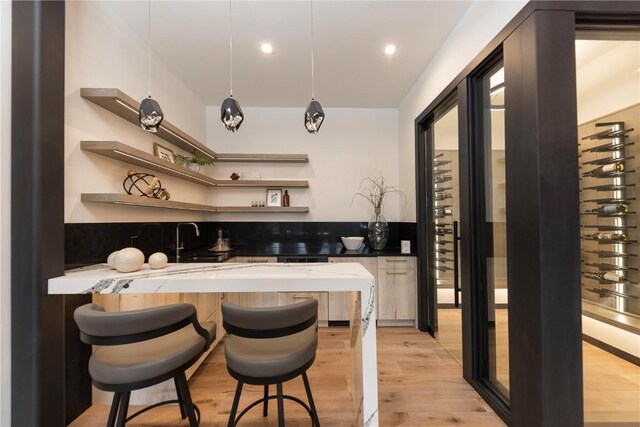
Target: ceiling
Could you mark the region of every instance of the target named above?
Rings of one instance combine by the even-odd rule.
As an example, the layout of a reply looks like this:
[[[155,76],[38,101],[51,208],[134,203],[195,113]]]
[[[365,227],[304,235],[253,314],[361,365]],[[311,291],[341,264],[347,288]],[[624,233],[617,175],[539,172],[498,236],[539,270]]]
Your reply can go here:
[[[316,85],[315,94],[324,107],[397,107],[470,5],[471,1],[314,1]],[[233,93],[243,106],[266,107],[297,107],[305,105],[311,97],[310,56],[310,1],[234,1],[232,5],[233,27]],[[152,6],[152,50],[207,105],[219,105],[229,92],[229,59],[228,55],[229,3],[225,1],[153,1]],[[146,41],[147,37],[147,1],[137,2],[105,2],[105,7]],[[260,50],[260,42],[272,42],[274,55],[265,55]],[[387,43],[397,44],[397,52],[391,57],[384,56],[383,50]]]

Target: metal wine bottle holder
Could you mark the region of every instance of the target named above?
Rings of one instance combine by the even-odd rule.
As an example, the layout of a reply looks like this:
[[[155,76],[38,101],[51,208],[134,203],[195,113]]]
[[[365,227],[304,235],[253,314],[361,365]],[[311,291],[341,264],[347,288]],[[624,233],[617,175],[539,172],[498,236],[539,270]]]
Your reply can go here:
[[[624,312],[628,310],[628,299],[637,297],[628,293],[628,285],[635,283],[631,281],[614,281],[599,277],[606,273],[611,273],[621,276],[628,275],[627,257],[636,255],[628,253],[628,245],[636,241],[622,241],[614,239],[602,241],[597,233],[606,232],[614,234],[625,233],[628,240],[628,232],[627,215],[635,213],[629,211],[610,213],[602,212],[605,206],[624,204],[628,208],[631,199],[627,196],[627,189],[637,184],[627,182],[626,176],[636,171],[626,169],[600,172],[603,165],[611,165],[615,163],[625,163],[625,148],[635,143],[625,141],[627,134],[634,129],[625,129],[624,122],[604,122],[595,124],[596,128],[607,128],[594,134],[583,137],[581,141],[596,141],[595,145],[581,150],[581,156],[595,153],[597,158],[582,163],[582,167],[587,166],[588,171],[582,173],[583,178],[610,179],[610,183],[583,187],[581,197],[583,205],[587,203],[596,203],[599,207],[595,209],[583,209],[582,215],[596,215],[596,224],[583,225],[584,229],[595,229],[596,238],[589,238],[592,234],[583,237],[583,241],[597,241],[599,245],[603,243],[611,244],[613,249],[605,251],[601,250],[589,250],[582,248],[585,253],[598,256],[598,263],[584,261],[582,275],[599,281],[595,288],[589,287],[583,283],[583,288],[587,291],[597,294],[599,298],[615,298],[615,309]],[[584,193],[591,190],[599,195],[595,198],[585,198]],[[601,219],[606,219],[614,222],[603,224]],[[606,157],[600,158],[597,153],[606,153]],[[600,197],[603,192],[609,193],[609,197]],[[614,289],[603,287],[613,285]],[[609,140],[603,144],[598,142]]]

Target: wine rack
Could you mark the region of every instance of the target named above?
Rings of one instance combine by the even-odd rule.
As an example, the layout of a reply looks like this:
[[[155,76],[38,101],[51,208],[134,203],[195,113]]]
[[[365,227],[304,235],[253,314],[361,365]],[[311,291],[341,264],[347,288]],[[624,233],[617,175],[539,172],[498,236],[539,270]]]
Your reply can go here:
[[[638,287],[637,248],[638,244],[636,202],[637,181],[635,156],[632,152],[635,148],[635,141],[629,140],[634,134],[634,129],[621,120],[605,120],[595,123],[595,133],[591,124],[591,132],[580,138],[579,148],[580,172],[580,203],[581,223],[582,281],[583,297],[620,312],[637,314]]]
[[[455,307],[459,307],[459,296],[460,290],[458,268],[458,221],[457,196],[456,171],[457,151],[444,151],[435,153],[432,165],[433,189],[433,214],[435,230],[434,260],[433,265],[437,288],[453,288],[453,302]]]

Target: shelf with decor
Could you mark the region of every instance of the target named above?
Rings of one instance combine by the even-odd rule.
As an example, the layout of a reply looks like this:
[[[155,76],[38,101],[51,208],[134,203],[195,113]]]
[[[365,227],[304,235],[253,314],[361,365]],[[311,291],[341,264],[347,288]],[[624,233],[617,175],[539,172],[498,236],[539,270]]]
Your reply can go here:
[[[81,150],[90,152],[134,165],[143,167],[198,184],[210,187],[292,187],[309,188],[309,182],[304,180],[219,180],[175,164],[143,151],[117,141],[81,141]]]
[[[309,212],[309,207],[270,207],[214,206],[160,199],[149,197],[131,195],[115,193],[83,193],[80,200],[84,203],[100,203],[116,205],[124,205],[155,208],[160,208],[185,211],[192,211],[212,213],[227,213],[231,212],[238,213],[305,213]]]
[[[281,163],[309,163],[308,154],[285,154],[217,153],[168,121],[164,119],[158,129],[156,136],[190,153],[196,154],[218,162],[258,162]],[[138,118],[138,108],[140,103],[117,88],[81,88],[81,96],[86,99],[135,125],[139,127]]]

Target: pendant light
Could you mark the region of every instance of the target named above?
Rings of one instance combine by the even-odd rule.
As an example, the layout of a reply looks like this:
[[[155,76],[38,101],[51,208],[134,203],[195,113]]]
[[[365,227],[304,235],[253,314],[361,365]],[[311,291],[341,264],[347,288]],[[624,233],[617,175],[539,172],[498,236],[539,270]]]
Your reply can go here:
[[[235,133],[239,128],[244,119],[244,115],[238,102],[233,97],[232,90],[232,31],[231,0],[229,0],[229,55],[230,89],[230,96],[223,101],[221,108],[221,120],[227,130]]]
[[[311,20],[311,92],[312,98],[305,111],[304,122],[306,128],[309,133],[316,134],[319,130],[324,120],[325,116],[323,109],[319,102],[315,100],[314,95],[314,38],[313,15],[313,0],[311,0],[311,14],[310,12]]]
[[[148,98],[143,99],[139,108],[139,122],[143,130],[153,133],[156,133],[164,117],[163,113],[159,104],[157,101],[151,98],[151,0],[149,0],[148,3],[148,79],[149,87]]]

